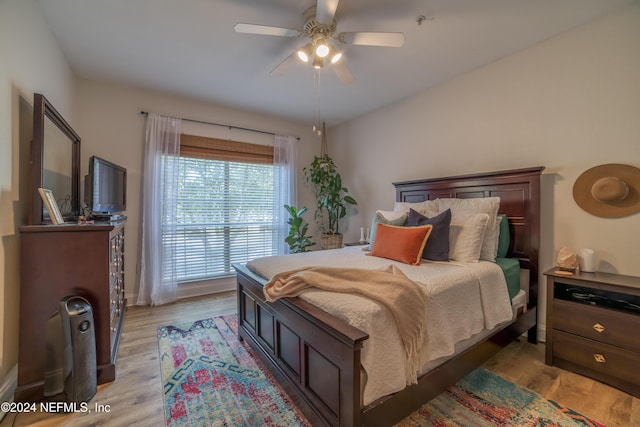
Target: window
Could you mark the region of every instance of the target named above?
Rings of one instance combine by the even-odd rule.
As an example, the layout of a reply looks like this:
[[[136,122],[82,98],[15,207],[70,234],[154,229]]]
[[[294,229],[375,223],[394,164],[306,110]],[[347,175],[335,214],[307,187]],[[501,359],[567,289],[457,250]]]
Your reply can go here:
[[[178,282],[183,282],[228,276],[234,273],[232,264],[245,262],[254,258],[278,254],[278,248],[280,212],[274,212],[277,176],[276,168],[273,164],[273,147],[262,146],[181,135],[181,153],[178,160],[179,179],[176,223],[164,229],[163,236],[163,245],[172,249],[167,252],[173,257]]]

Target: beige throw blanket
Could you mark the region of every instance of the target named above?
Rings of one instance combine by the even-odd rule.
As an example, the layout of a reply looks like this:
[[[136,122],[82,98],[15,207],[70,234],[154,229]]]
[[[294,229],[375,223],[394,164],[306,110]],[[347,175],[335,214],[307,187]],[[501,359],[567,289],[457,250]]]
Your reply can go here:
[[[359,293],[386,306],[392,314],[402,341],[407,360],[406,378],[408,384],[417,383],[417,373],[421,369],[419,353],[424,344],[426,295],[422,287],[410,279],[394,265],[390,265],[386,268],[381,270],[323,267],[309,267],[278,273],[263,287],[266,300],[272,302],[282,297],[292,297],[297,296],[306,289],[312,287],[333,292],[352,293]]]

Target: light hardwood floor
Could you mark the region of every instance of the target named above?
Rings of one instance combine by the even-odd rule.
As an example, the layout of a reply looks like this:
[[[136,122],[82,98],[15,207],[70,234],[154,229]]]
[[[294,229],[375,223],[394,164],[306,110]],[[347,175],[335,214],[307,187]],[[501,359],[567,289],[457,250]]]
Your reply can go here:
[[[31,414],[8,414],[1,423],[0,427],[23,426],[164,426],[163,406],[156,331],[159,326],[191,321],[236,312],[236,295],[234,291],[220,294],[184,300],[162,307],[129,307],[126,314],[117,363],[117,380],[101,386],[89,405],[90,410],[97,404],[109,409],[109,412],[78,413],[69,415],[35,413]],[[510,345],[486,363],[485,367],[548,398],[562,403],[608,426],[640,426],[640,400],[618,390],[592,380],[544,364],[544,344],[533,345],[521,340]]]

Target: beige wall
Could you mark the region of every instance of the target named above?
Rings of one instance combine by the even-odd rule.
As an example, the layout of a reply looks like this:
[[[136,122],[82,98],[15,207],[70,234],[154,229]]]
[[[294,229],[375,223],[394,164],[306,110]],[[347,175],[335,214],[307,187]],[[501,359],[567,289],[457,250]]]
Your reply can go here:
[[[28,207],[25,195],[28,183],[28,161],[33,112],[33,92],[43,93],[73,126],[74,86],[74,76],[51,34],[37,5],[31,0],[1,0],[0,5],[0,237],[0,399],[4,401],[12,395],[11,383],[15,381],[15,369],[17,361],[19,298],[19,238],[16,227],[25,223]]]
[[[585,169],[604,163],[628,163],[640,168],[640,5],[636,3],[623,10],[573,30],[446,83],[332,129],[329,133],[329,149],[335,156],[345,182],[359,202],[359,215],[348,218],[350,238],[357,238],[359,227],[369,225],[375,209],[391,209],[395,195],[392,182],[397,181],[545,165],[543,183],[541,268],[552,268],[558,250],[564,245],[576,249],[587,247],[595,250],[601,271],[640,276],[640,214],[618,219],[602,219],[582,211],[572,199],[572,187],[575,180]]]

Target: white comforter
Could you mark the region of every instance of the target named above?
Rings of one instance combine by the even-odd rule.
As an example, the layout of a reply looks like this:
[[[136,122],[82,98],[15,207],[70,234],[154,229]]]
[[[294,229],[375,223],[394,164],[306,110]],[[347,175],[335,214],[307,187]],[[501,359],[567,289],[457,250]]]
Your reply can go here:
[[[348,247],[341,249],[316,251],[292,255],[260,258],[247,263],[247,267],[255,273],[267,279],[279,272],[310,266],[321,266],[367,268],[383,268],[391,264],[396,265],[411,279],[422,285],[427,296],[426,323],[426,339],[421,354],[421,365],[425,366],[433,360],[452,355],[455,344],[485,330],[512,319],[513,313],[504,276],[501,270],[495,263],[483,261],[476,263],[442,262],[424,262],[417,267],[385,259],[366,255],[361,247]],[[299,296],[310,303],[368,333],[370,338],[363,343],[362,364],[367,376],[364,385],[363,404],[367,405],[382,396],[399,391],[405,387],[405,357],[399,334],[391,313],[381,304],[356,294],[346,294],[315,290],[308,290]]]

